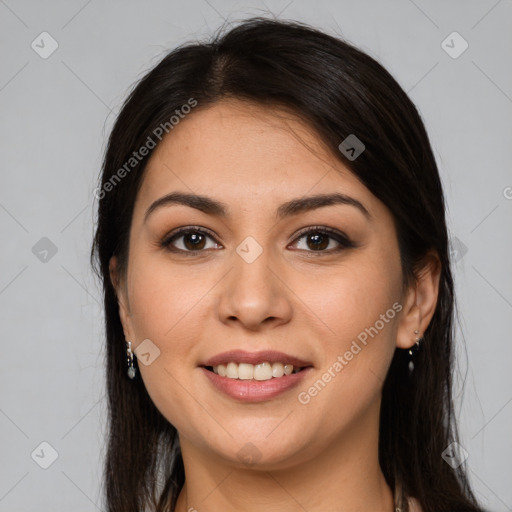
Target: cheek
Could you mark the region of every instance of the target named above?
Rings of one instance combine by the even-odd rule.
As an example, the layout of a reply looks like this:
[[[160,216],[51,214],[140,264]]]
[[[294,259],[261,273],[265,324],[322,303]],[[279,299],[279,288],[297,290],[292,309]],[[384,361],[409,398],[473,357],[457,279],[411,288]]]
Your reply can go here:
[[[368,414],[374,414],[378,407],[384,381],[395,350],[397,315],[397,309],[385,294],[373,297],[362,310],[357,301],[345,300],[338,296],[338,307],[333,307],[328,317],[329,327],[335,331],[336,335],[326,334],[323,343],[322,365],[316,373],[316,378],[297,391],[298,407],[306,411],[312,430],[316,428],[321,429],[327,438],[336,436]],[[322,421],[326,418],[331,419],[327,424]]]
[[[363,257],[355,256],[345,264],[328,272],[318,273],[311,279],[303,280],[301,286],[297,282],[298,295],[304,299],[311,313],[312,319],[317,318],[316,324],[329,334],[326,338],[333,341],[331,349],[341,348],[378,322],[377,329],[388,335],[392,324],[396,321],[396,310],[392,306],[401,299],[401,272],[395,258],[384,259],[370,253]]]
[[[132,271],[130,277],[130,300],[131,318],[138,344],[147,338],[158,348],[159,356],[149,365],[144,365],[141,359],[137,362],[145,387],[155,406],[166,419],[180,431],[187,432],[187,424],[182,424],[183,420],[201,414],[193,408],[196,404],[185,390],[190,388],[188,381],[192,364],[195,358],[194,353],[195,347],[202,334],[201,325],[197,320],[198,305],[206,290],[204,280],[191,279],[188,273],[176,273],[170,266],[135,255],[132,260]]]
[[[303,286],[302,291],[316,324],[322,326],[322,359],[320,379],[314,389],[305,390],[308,396],[327,407],[334,402],[344,404],[340,415],[354,415],[354,408],[362,407],[378,395],[394,353],[399,315],[402,307],[400,303],[401,275],[399,260],[391,255],[385,259],[380,255],[368,253],[368,257],[362,258],[327,276],[315,280],[314,288]]]
[[[130,282],[130,307],[135,328],[139,339],[148,338],[153,339],[164,347],[171,343],[174,344],[182,342],[188,345],[187,340],[193,339],[196,331],[200,332],[200,324],[197,319],[201,311],[200,303],[211,286],[208,281],[208,276],[203,273],[195,277],[194,270],[171,264],[160,258],[137,256],[133,260],[133,269]]]

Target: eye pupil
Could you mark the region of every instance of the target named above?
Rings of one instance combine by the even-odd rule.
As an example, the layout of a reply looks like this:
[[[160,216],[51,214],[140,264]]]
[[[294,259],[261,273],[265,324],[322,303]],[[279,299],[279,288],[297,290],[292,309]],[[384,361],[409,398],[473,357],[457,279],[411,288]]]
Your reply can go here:
[[[187,248],[188,249],[193,250],[197,250],[202,248],[204,247],[200,245],[202,241],[203,245],[204,245],[204,237],[202,234],[198,233],[188,233],[184,235],[183,234],[184,244]],[[190,247],[188,243],[189,242],[192,241],[192,245]]]
[[[314,240],[312,248],[315,250],[321,249],[325,249],[329,244],[329,237],[319,233],[316,234],[310,234],[308,237],[309,240]]]

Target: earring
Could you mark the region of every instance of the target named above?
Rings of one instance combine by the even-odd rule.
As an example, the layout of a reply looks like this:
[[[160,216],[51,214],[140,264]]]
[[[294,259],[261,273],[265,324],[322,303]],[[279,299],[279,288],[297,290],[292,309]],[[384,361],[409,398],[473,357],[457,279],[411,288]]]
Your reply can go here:
[[[415,353],[416,352],[418,351],[420,344],[420,343],[423,339],[423,337],[416,337],[415,343],[415,347],[411,347],[409,350],[410,359],[408,365],[409,375],[411,375],[414,370],[413,353],[413,349]],[[414,332],[415,336],[419,334],[419,330],[415,330]]]
[[[130,379],[134,378],[136,374],[136,369],[134,366],[134,360],[133,353],[131,349],[131,342],[127,341],[126,340],[127,354],[127,359],[128,367],[127,374]]]

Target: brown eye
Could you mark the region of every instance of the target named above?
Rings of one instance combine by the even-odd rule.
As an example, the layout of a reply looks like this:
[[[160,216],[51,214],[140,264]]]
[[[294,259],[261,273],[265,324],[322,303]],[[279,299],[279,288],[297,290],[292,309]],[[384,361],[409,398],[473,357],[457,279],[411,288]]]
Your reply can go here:
[[[186,254],[192,254],[204,252],[208,249],[223,248],[216,241],[213,235],[201,228],[188,227],[177,230],[165,237],[160,244],[164,248],[171,252]],[[331,253],[357,246],[348,237],[341,232],[327,228],[320,228],[314,227],[302,232],[296,239],[295,245],[300,245],[297,241],[305,239],[305,247],[296,247],[310,253]],[[211,245],[207,246],[210,239]]]
[[[190,250],[194,250],[203,249],[205,244],[205,237],[203,234],[193,232],[182,235],[183,239],[183,243],[186,248]]]
[[[315,234],[310,234],[306,235],[307,243],[308,247],[314,250],[322,250],[328,248],[330,236],[320,233]]]
[[[355,247],[355,245],[347,236],[340,232],[327,228],[314,227],[302,232],[296,240],[300,242],[301,238],[306,240],[302,247],[300,247],[298,242],[294,242],[298,249],[307,251],[307,252],[330,253],[339,251],[348,248]]]
[[[196,228],[184,228],[166,237],[161,243],[162,246],[172,252],[183,252],[181,253],[202,251],[209,248],[216,248],[220,246],[214,241],[212,236],[204,230]],[[213,240],[214,244],[207,248],[208,239]]]

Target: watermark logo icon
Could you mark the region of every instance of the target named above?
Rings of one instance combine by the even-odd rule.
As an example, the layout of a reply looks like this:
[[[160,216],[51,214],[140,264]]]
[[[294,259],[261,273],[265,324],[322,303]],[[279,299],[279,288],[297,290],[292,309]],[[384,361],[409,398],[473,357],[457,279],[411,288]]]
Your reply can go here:
[[[255,464],[261,459],[262,455],[259,449],[252,443],[248,442],[238,451],[237,456],[239,460],[245,464],[250,466]]]
[[[364,152],[365,146],[363,142],[354,134],[350,134],[339,144],[338,148],[351,162],[357,159],[360,154]]]
[[[237,246],[236,251],[242,258],[247,263],[252,263],[262,254],[263,250],[262,246],[251,236],[248,236]]]
[[[156,345],[149,339],[144,339],[138,346],[135,350],[135,352],[138,361],[139,361],[146,366],[148,366],[154,362],[160,355],[160,351],[157,345]]]
[[[468,251],[467,247],[461,240],[454,236],[450,241],[450,257],[452,261],[456,263],[462,259]]]
[[[442,453],[441,455],[443,459],[447,463],[454,469],[458,467],[465,462],[469,455],[467,451],[459,444],[456,442],[452,442]]]
[[[58,457],[58,453],[48,442],[44,441],[39,444],[33,451],[31,454],[31,458],[43,469],[47,469],[56,461]]]
[[[57,49],[59,44],[48,32],[44,31],[34,39],[31,44],[32,49],[43,59],[48,59]]]
[[[468,42],[464,39],[460,33],[454,31],[447,36],[442,42],[441,45],[442,49],[453,59],[457,59],[466,51],[469,46]]]
[[[56,245],[52,241],[46,237],[42,237],[32,248],[32,253],[43,263],[47,263],[56,254],[58,250]]]

